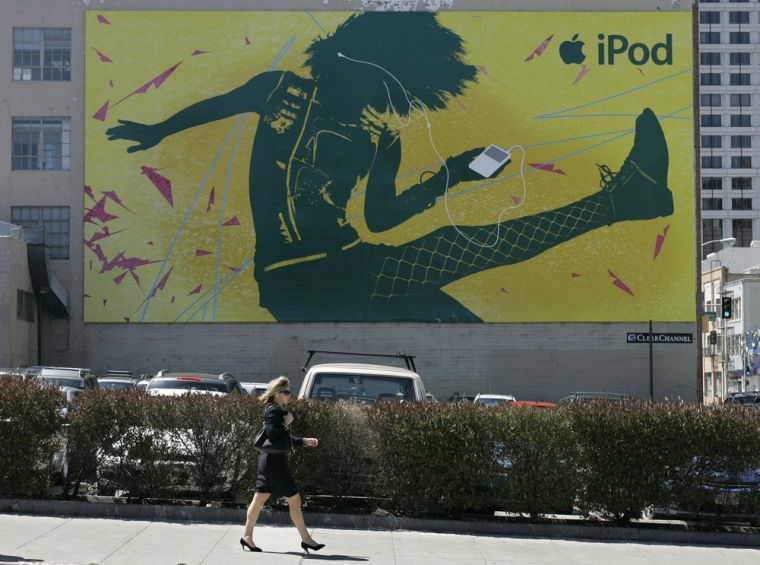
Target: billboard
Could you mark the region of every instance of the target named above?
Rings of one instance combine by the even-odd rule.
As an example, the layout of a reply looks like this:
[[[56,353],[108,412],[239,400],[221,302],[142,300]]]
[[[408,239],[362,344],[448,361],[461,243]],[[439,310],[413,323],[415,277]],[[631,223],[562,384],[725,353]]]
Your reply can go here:
[[[694,193],[691,17],[689,13],[331,12],[215,12],[89,11],[86,19],[85,230],[85,322],[433,321],[448,322],[523,322],[694,321]]]

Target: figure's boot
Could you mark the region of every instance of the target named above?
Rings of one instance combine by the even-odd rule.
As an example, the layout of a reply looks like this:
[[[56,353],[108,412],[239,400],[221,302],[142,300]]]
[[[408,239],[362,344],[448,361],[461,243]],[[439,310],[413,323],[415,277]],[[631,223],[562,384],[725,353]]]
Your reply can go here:
[[[629,220],[644,220],[671,215],[674,209],[672,193],[667,186],[667,178],[669,162],[667,143],[656,115],[647,107],[637,119],[633,147],[618,173],[614,173],[605,165],[598,165],[601,177],[600,184],[603,190],[608,193],[613,211],[611,223]]]

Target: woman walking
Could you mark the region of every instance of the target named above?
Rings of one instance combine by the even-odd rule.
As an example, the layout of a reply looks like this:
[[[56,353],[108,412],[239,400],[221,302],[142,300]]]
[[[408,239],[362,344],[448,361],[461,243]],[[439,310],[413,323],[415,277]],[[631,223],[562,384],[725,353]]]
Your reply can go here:
[[[254,496],[247,510],[244,533],[240,540],[241,549],[256,552],[262,551],[253,541],[253,531],[262,507],[271,495],[285,497],[287,502],[291,519],[301,537],[301,548],[308,553],[309,549],[317,551],[323,548],[325,544],[318,544],[308,533],[301,508],[301,498],[288,464],[288,454],[273,454],[261,453],[258,462],[258,473]],[[266,392],[260,397],[267,405],[264,416],[264,425],[269,439],[273,444],[290,433],[290,426],[294,418],[285,408],[291,399],[288,379],[282,376],[269,382]],[[318,439],[292,436],[293,446],[318,447]]]

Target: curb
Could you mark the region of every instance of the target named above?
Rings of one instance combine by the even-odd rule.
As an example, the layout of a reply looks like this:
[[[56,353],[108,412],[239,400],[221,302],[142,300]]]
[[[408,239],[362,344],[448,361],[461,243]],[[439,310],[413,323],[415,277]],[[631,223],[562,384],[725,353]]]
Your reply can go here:
[[[541,524],[500,521],[487,522],[425,519],[386,516],[350,515],[306,512],[305,516],[310,527],[357,530],[411,531],[468,535],[479,535],[632,542],[649,542],[675,544],[760,548],[760,529],[743,526],[724,526],[712,529],[701,528],[686,524],[649,524],[641,523],[631,527],[622,527],[606,524],[572,524],[562,520]],[[67,517],[201,523],[245,523],[245,509],[237,509],[155,504],[124,504],[120,503],[0,498],[0,513]],[[269,525],[291,525],[287,511],[266,510],[261,513],[259,523]]]

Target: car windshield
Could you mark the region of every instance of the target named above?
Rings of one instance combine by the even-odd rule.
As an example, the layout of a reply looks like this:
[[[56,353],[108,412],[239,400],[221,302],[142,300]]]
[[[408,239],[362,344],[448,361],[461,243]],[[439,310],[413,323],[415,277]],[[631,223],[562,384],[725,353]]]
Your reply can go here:
[[[186,379],[181,379],[153,380],[148,386],[149,390],[158,389],[183,389],[191,391],[220,392],[228,393],[227,385],[223,381],[217,382],[188,378]]]
[[[131,382],[127,381],[120,382],[122,381],[113,381],[107,382],[100,381],[100,388],[106,389],[117,390],[131,388],[135,385]]]
[[[733,403],[746,404],[752,404],[760,402],[760,395],[754,396],[756,395],[748,395],[746,396],[735,396],[729,399],[729,402]]]
[[[362,375],[339,373],[341,374],[323,373],[316,376],[310,396],[311,399],[327,400],[331,401],[342,400],[353,400],[373,404],[378,400],[411,400],[415,398],[412,380],[402,377]]]
[[[511,399],[503,398],[478,398],[475,402],[489,406],[496,406],[508,403]]]
[[[76,378],[54,377],[38,377],[38,380],[42,383],[48,385],[54,385],[63,387],[67,387],[84,389],[84,382],[80,379]]]

